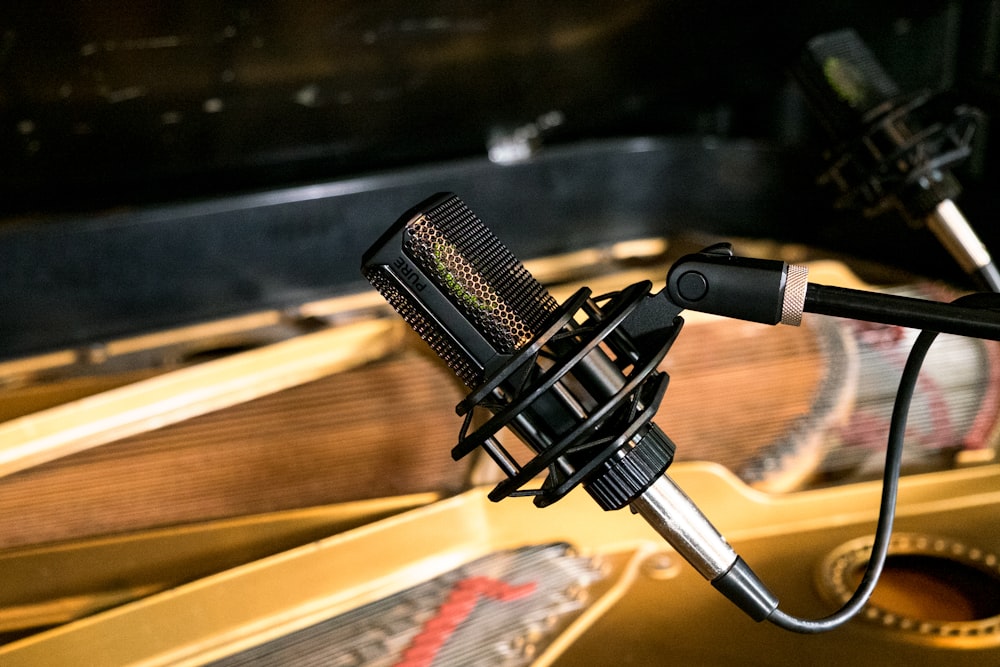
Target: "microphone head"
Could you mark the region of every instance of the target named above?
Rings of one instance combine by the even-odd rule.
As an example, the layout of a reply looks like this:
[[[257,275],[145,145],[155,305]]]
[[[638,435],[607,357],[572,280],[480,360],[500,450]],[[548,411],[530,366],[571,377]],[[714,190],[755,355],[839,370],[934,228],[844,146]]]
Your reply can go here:
[[[840,140],[851,139],[863,130],[873,117],[886,110],[899,99],[901,91],[870,50],[855,31],[847,29],[820,35],[810,40],[793,71],[817,116],[834,138]]]
[[[458,197],[450,193],[440,193],[422,202],[402,216],[362,257],[362,273],[401,316],[471,389],[480,385],[493,369],[540,333],[558,304],[514,256]]]

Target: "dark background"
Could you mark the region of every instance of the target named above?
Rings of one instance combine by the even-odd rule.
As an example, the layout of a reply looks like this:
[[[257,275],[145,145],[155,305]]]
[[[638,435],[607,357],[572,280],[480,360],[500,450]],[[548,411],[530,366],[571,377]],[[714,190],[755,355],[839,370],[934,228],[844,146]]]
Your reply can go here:
[[[959,203],[988,245],[1000,245],[996,188],[999,151],[989,123],[1000,107],[1000,2],[983,0],[962,2],[622,2],[347,2],[308,0],[133,2],[39,0],[0,8],[0,358],[16,357],[250,310],[279,307],[367,288],[357,273],[361,252],[402,212],[435,190],[455,190],[522,258],[682,229],[806,242],[962,284],[962,277],[930,236],[890,214],[874,221],[832,208],[830,198],[815,186],[825,140],[787,71],[809,37],[838,28],[855,28],[903,90],[945,90],[987,114],[971,159],[956,172],[965,188]],[[555,119],[534,159],[513,165],[492,164],[486,157],[490,140],[542,119]]]

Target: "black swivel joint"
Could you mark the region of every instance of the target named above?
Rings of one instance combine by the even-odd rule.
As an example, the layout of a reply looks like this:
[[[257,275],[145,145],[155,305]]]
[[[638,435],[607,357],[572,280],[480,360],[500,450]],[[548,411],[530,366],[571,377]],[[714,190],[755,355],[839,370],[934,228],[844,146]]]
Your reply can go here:
[[[667,290],[670,300],[682,308],[767,324],[800,324],[805,299],[807,268],[780,261],[738,257],[734,255],[730,244],[722,243],[683,257],[674,264],[667,275]]]

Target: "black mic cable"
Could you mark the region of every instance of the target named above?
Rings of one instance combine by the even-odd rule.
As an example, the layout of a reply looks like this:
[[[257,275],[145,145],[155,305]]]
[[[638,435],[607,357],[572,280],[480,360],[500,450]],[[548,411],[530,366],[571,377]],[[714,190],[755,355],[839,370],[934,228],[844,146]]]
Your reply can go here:
[[[797,324],[803,311],[906,327],[921,330],[908,355],[899,383],[890,420],[878,518],[871,555],[861,580],[853,595],[834,613],[819,619],[802,619],[775,608],[766,619],[776,626],[799,633],[818,633],[835,629],[860,612],[873,592],[883,569],[888,552],[895,513],[907,418],[922,362],[939,332],[1000,341],[1000,295],[993,292],[968,294],[946,303],[808,283],[806,269],[779,261],[734,256],[731,244],[721,243],[678,259],[668,272],[666,289],[673,302],[687,309],[767,324]]]
[[[553,503],[580,484],[605,511],[631,506],[718,590],[756,621],[768,620],[793,632],[823,632],[844,623],[864,605],[880,573],[891,531],[901,455],[903,424],[922,355],[914,355],[913,369],[904,377],[894,413],[876,551],[859,592],[843,609],[828,618],[810,622],[779,611],[777,599],[665,472],[673,459],[674,444],[651,420],[665,391],[668,376],[657,368],[684,324],[679,312],[686,308],[767,323],[799,324],[803,311],[817,305],[816,288],[807,283],[807,270],[786,263],[735,258],[726,244],[683,258],[668,272],[666,288],[652,295],[649,282],[638,283],[611,295],[593,298],[585,287],[560,306],[468,208],[453,194],[436,194],[399,219],[362,258],[362,272],[392,306],[469,387],[470,393],[456,408],[466,418],[452,454],[456,460],[481,447],[508,477],[488,494],[491,500],[530,495],[539,508]],[[494,436],[504,426],[514,432],[536,455],[524,463],[515,459]],[[924,300],[904,298],[909,309],[894,301],[893,309],[920,311],[917,321],[948,321],[934,308],[923,314]],[[991,338],[1000,339],[1000,316],[995,311],[971,309],[985,323]],[[493,415],[471,431],[477,409]],[[528,486],[545,473],[541,486]]]

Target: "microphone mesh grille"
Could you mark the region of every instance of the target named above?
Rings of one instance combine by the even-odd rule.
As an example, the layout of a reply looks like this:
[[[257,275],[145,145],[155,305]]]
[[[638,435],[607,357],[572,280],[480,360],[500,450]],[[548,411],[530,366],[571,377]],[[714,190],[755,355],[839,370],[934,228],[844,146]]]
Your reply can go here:
[[[409,295],[397,288],[391,278],[382,269],[375,269],[366,274],[372,285],[403,319],[421,338],[451,369],[468,387],[474,388],[482,381],[481,372],[464,351],[455,347],[442,333],[436,325],[424,317],[420,309],[411,302]]]
[[[500,353],[512,353],[529,342],[540,332],[557,305],[555,301],[514,256],[458,197],[453,196],[426,211],[410,223],[404,242],[404,251],[418,263],[483,336]]]
[[[372,249],[363,261],[362,272],[379,292],[430,347],[472,389],[483,383],[485,368],[500,355],[510,355],[522,348],[542,332],[558,305],[545,289],[456,195],[445,193],[432,197],[402,218]],[[378,259],[371,259],[386,250]]]

